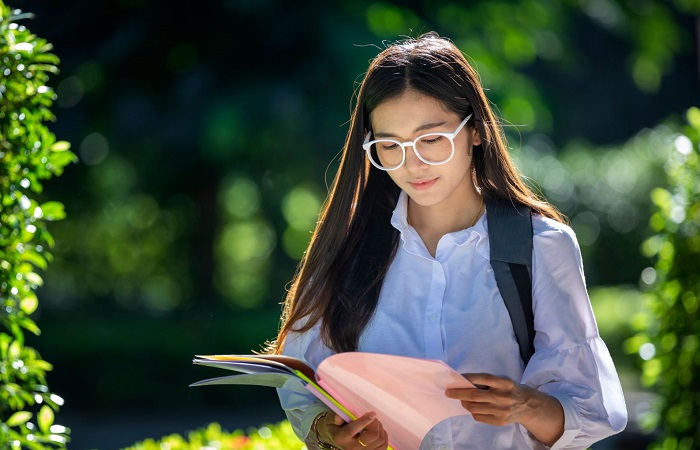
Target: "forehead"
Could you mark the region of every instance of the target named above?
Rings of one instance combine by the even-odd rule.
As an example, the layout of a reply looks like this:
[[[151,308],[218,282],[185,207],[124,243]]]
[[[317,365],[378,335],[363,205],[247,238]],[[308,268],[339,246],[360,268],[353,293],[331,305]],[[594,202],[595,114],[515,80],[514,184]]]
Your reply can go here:
[[[456,114],[448,110],[443,102],[415,91],[409,90],[397,96],[381,102],[371,113],[369,117],[372,128],[375,133],[381,133],[402,134],[428,123],[445,122],[458,118]]]

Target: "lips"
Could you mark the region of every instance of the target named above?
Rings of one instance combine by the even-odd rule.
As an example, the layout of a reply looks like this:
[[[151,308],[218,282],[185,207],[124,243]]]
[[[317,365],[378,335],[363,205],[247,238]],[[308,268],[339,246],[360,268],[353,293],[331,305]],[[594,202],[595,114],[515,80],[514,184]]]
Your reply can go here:
[[[408,183],[415,189],[418,190],[422,190],[427,189],[434,185],[437,180],[437,178],[432,178],[434,179],[424,180],[420,180]]]

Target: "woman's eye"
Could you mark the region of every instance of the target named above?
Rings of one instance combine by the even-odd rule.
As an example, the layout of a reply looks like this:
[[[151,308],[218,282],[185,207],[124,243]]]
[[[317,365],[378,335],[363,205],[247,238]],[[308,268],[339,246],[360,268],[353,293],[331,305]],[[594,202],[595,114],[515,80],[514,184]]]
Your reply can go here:
[[[382,142],[377,144],[378,149],[384,151],[395,150],[399,148],[398,144],[390,142]]]
[[[437,135],[435,136],[428,136],[420,140],[420,143],[426,145],[432,145],[439,144],[444,138],[445,140],[444,136]]]

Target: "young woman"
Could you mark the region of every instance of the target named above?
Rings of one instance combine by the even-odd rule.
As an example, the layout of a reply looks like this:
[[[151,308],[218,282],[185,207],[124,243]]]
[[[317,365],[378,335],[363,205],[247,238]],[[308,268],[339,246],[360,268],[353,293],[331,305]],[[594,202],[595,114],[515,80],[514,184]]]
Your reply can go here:
[[[341,164],[316,229],[286,299],[282,325],[273,351],[301,358],[314,366],[335,352],[360,351],[443,360],[482,389],[449,390],[444,394],[459,401],[470,414],[442,421],[425,437],[421,449],[490,449],[581,448],[623,429],[627,418],[621,387],[609,352],[599,336],[587,294],[580,252],[574,233],[563,222],[563,216],[522,183],[508,155],[502,131],[479,82],[477,74],[452,42],[431,33],[391,45],[372,61],[358,93]],[[485,197],[528,205],[533,215],[532,293],[535,331],[534,354],[526,365],[521,358],[513,327],[489,262],[488,210],[483,207]],[[347,424],[302,388],[290,384],[279,390],[280,400],[296,432],[311,448],[386,449],[388,440],[382,425],[371,412]]]

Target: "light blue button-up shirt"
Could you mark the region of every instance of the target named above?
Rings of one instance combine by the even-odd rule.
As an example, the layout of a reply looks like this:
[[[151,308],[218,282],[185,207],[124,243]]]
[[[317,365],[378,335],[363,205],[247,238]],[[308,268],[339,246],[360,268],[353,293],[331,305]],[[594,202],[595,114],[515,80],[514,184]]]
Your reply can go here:
[[[557,398],[562,404],[565,415],[565,432],[552,448],[587,448],[592,443],[624,429],[627,417],[621,386],[611,357],[599,335],[587,293],[580,251],[573,231],[567,226],[538,215],[533,216],[533,307],[535,319],[535,352],[527,367],[523,367],[509,315],[499,292],[489,260],[488,210],[473,227],[442,236],[433,259],[419,235],[407,222],[407,195],[402,192],[392,218],[392,225],[401,232],[401,242],[384,280],[376,312],[361,336],[358,351],[442,360],[461,373],[484,372],[507,377],[536,388]],[[498,427],[476,422],[468,415],[449,419],[438,424],[424,439],[420,449],[538,449],[546,447],[531,438],[524,428],[516,424]],[[313,418],[327,408],[295,382],[290,381],[279,393],[282,405],[298,436],[306,436]],[[284,354],[300,358],[315,366],[332,353],[321,341],[319,324],[304,334],[289,334],[284,347]]]

